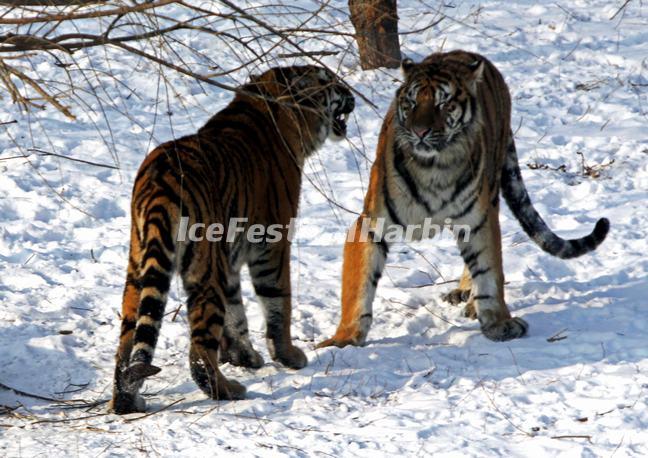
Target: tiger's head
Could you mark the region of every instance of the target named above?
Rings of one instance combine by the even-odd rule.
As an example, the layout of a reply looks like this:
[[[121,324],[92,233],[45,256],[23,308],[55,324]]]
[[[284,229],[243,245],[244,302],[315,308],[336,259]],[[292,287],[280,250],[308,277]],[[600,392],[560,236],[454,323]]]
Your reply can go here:
[[[450,60],[434,59],[434,55],[417,64],[408,58],[403,61],[401,66],[405,81],[396,93],[396,134],[398,143],[410,152],[418,160],[429,161],[436,157],[442,156],[445,151],[451,154],[452,146],[466,137],[479,122],[477,95],[477,87],[482,78],[484,66],[483,60],[466,63]]]
[[[250,83],[244,87],[260,93],[269,100],[291,112],[291,118],[298,124],[295,128],[308,133],[308,137],[313,141],[313,147],[318,147],[328,138],[339,141],[346,136],[348,115],[352,112],[355,106],[355,100],[349,88],[331,71],[323,67],[312,65],[303,66],[275,67],[258,76],[253,76]]]

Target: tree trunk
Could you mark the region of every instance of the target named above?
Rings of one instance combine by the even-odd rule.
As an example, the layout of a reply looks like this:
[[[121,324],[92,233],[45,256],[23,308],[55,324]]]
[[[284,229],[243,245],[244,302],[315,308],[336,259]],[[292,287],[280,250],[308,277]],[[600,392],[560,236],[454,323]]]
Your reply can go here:
[[[396,0],[349,0],[349,8],[351,15],[351,20],[356,32],[356,39],[359,49],[361,67],[366,70],[382,67],[395,68],[399,67],[401,59],[400,48],[398,36],[398,27],[397,4]]]

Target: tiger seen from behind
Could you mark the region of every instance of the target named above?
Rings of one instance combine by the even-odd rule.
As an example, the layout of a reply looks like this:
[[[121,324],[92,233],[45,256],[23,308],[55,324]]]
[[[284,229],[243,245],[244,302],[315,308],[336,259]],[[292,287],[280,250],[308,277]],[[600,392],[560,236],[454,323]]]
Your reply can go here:
[[[232,102],[214,116],[195,134],[162,144],[149,153],[137,172],[132,196],[130,250],[121,316],[122,320],[110,410],[119,414],[145,410],[144,401],[138,393],[145,378],[160,371],[152,362],[172,276],[178,272],[187,296],[187,313],[191,332],[189,356],[192,377],[204,393],[214,399],[242,399],[246,391],[242,384],[226,378],[219,370],[219,360],[258,369],[264,361],[250,342],[247,321],[241,298],[239,271],[246,263],[266,320],[266,340],[271,358],[288,367],[298,369],[308,364],[305,354],[291,342],[291,300],[289,223],[297,214],[304,161],[329,138],[340,139],[346,135],[346,118],[354,108],[354,97],[344,83],[330,71],[318,66],[274,67],[240,87]],[[236,232],[234,240],[210,241],[208,237],[189,239],[178,233],[182,223],[186,226],[224,223],[226,233],[233,217],[246,229],[254,225],[281,227],[280,236],[251,244],[244,231]]]

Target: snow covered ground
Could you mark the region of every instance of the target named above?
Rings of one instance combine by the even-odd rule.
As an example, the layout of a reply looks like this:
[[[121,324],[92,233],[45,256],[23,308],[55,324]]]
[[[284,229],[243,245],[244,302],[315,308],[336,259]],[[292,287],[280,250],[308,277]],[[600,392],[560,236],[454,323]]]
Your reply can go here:
[[[247,385],[247,400],[216,403],[206,399],[191,380],[187,366],[188,334],[184,310],[172,321],[173,311],[183,304],[178,282],[174,283],[155,360],[162,372],[145,383],[149,413],[167,408],[148,417],[105,415],[105,407],[68,410],[57,402],[34,399],[0,388],[0,456],[235,456],[648,456],[648,80],[648,10],[642,0],[633,0],[611,21],[622,0],[576,0],[571,2],[427,1],[398,1],[402,32],[421,29],[434,20],[439,3],[447,17],[434,27],[401,36],[403,53],[418,60],[434,50],[462,48],[485,54],[502,70],[513,94],[513,121],[524,178],[538,210],[560,235],[574,238],[590,232],[596,219],[605,215],[612,222],[609,237],[595,253],[568,262],[552,258],[529,241],[507,208],[501,214],[508,305],[531,324],[529,337],[504,343],[491,343],[480,334],[477,323],[460,317],[460,310],[439,300],[461,273],[462,265],[452,241],[438,240],[394,247],[376,296],[374,324],[366,347],[313,350],[316,343],[332,334],[339,319],[340,276],[343,232],[355,216],[329,204],[327,197],[354,211],[360,210],[381,120],[398,84],[398,70],[362,72],[353,54],[326,59],[379,108],[359,102],[349,129],[349,142],[328,143],[308,165],[301,203],[300,226],[293,253],[293,335],[311,362],[304,370],[292,371],[269,362],[259,307],[247,278],[242,285],[254,344],[268,362],[257,371],[225,366],[223,372]],[[172,96],[168,107],[153,103],[166,86],[147,77],[145,63],[133,60],[112,62],[112,70],[136,90],[133,98],[121,87],[107,87],[105,96],[113,101],[106,111],[70,122],[52,110],[27,115],[5,102],[0,122],[18,120],[0,128],[0,382],[17,389],[55,399],[107,400],[109,394],[119,327],[118,317],[127,256],[129,194],[136,169],[152,144],[191,132],[227,102],[232,94],[172,76],[183,102]],[[3,160],[24,153],[29,147],[112,165],[115,152],[119,159],[119,171],[48,157]],[[323,11],[350,31],[345,1],[338,0]],[[601,167],[599,177],[588,176],[582,164]],[[228,50],[213,49],[214,59],[228,60]],[[44,62],[40,72],[55,71],[51,63]]]

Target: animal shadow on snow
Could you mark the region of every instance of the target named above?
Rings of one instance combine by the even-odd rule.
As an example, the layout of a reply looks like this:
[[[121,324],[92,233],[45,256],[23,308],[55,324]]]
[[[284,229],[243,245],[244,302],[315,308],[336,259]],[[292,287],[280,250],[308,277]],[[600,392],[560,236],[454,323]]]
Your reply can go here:
[[[344,396],[362,399],[384,399],[391,393],[406,389],[416,390],[426,383],[440,389],[448,388],[459,379],[468,379],[475,383],[519,377],[530,371],[543,371],[604,361],[608,363],[640,361],[648,357],[648,320],[640,320],[643,294],[648,290],[648,278],[635,280],[625,278],[621,275],[604,275],[587,282],[567,281],[540,282],[526,281],[515,293],[510,303],[512,313],[527,320],[531,326],[529,336],[507,342],[491,342],[482,335],[477,322],[460,316],[460,308],[450,314],[442,308],[453,307],[435,299],[425,307],[420,307],[398,327],[380,309],[385,301],[376,300],[375,319],[366,347],[327,348],[314,351],[302,342],[298,344],[308,352],[309,366],[296,372],[269,362],[266,354],[266,366],[258,371],[232,368],[229,364],[222,367],[224,374],[245,384],[248,389],[247,401],[237,401],[237,413],[253,415],[260,403],[275,412],[289,412],[294,402],[307,401],[312,397],[337,399]],[[192,393],[197,389],[188,378],[184,383],[167,388],[175,393]],[[179,403],[178,408],[201,407],[210,401],[200,398]],[[434,317],[429,311],[447,316],[458,326],[451,326]],[[562,330],[564,339],[551,342],[546,340]],[[552,299],[551,292],[555,290],[568,299]],[[372,339],[372,334],[387,336]],[[533,311],[537,304],[543,311]],[[269,363],[277,367],[269,370]]]
[[[59,333],[59,326],[49,324],[44,320],[37,320],[43,324],[29,323],[5,326],[0,331],[0,382],[7,386],[25,392],[50,398],[63,400],[78,397],[86,397],[88,393],[83,393],[97,378],[97,370],[88,361],[77,357],[77,350],[85,346],[84,339],[72,335],[63,335]],[[0,404],[10,406],[22,404],[34,412],[51,405],[53,401],[41,400],[31,397],[19,395],[12,391],[0,388]],[[91,398],[97,397],[93,392]],[[76,397],[75,391],[80,392]]]
[[[496,381],[523,376],[525,372],[549,370],[604,361],[608,363],[640,361],[648,357],[648,323],[641,311],[648,288],[648,278],[630,279],[618,274],[601,276],[588,281],[540,282],[526,281],[509,304],[512,314],[524,318],[530,325],[529,334],[523,338],[505,342],[491,342],[482,335],[477,321],[460,317],[460,307],[450,320],[459,327],[442,323],[444,330],[433,323],[439,323],[424,306],[414,311],[416,316],[404,319],[400,327],[390,326],[389,316],[381,320],[380,301],[375,302],[374,323],[365,347],[328,348],[318,351],[318,361],[311,365],[315,379],[313,386],[320,390],[347,388],[347,394],[357,395],[396,391],[406,386],[429,382],[440,387],[448,387],[459,377],[475,381]],[[432,313],[448,316],[446,308],[451,306],[436,299],[426,306]],[[551,298],[552,291],[558,291],[563,299]],[[372,338],[372,333],[395,336]],[[547,341],[556,334],[559,340]],[[537,304],[543,311],[533,311]]]

